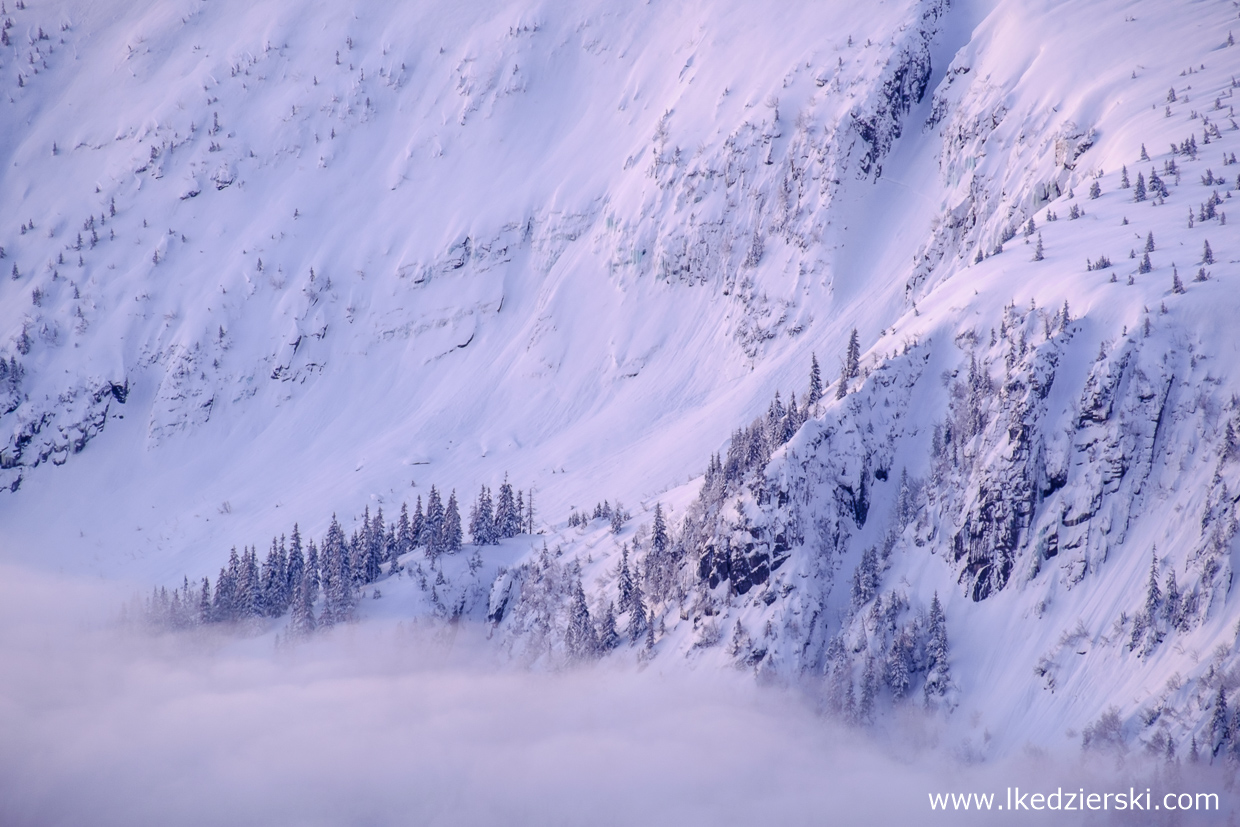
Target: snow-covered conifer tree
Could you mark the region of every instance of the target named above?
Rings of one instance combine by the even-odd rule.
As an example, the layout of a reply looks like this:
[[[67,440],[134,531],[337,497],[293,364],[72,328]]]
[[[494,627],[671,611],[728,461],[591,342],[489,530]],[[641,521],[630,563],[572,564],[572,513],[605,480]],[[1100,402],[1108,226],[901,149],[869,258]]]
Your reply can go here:
[[[926,647],[927,675],[924,687],[924,694],[927,705],[931,704],[935,698],[943,697],[948,691],[951,681],[949,662],[949,649],[946,626],[946,619],[936,592],[933,596],[929,612]]]
[[[821,401],[824,389],[823,387],[820,368],[815,354],[811,352],[811,364],[808,394],[806,400],[807,406],[811,409]]]
[[[616,625],[616,608],[614,602],[609,601],[606,609],[599,623],[598,638],[599,652],[605,653],[615,649],[619,644],[620,640]]]
[[[581,579],[578,572],[573,583],[565,641],[568,656],[576,661],[594,658],[598,645],[593,624],[588,609]]]
[[[631,608],[634,589],[634,583],[629,566],[629,548],[627,543],[622,546],[621,560],[617,578],[618,600],[618,610],[622,614]]]
[[[442,535],[442,549],[444,553],[454,553],[460,551],[463,539],[461,521],[455,490],[450,493],[449,499],[444,511]]]

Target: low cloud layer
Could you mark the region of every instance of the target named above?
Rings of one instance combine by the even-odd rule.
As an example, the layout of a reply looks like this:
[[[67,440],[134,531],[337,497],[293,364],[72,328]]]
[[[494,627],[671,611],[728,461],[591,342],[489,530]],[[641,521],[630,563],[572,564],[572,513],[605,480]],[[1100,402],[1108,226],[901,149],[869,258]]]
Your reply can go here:
[[[3,569],[0,583],[0,825],[487,825],[597,825],[994,823],[928,811],[927,792],[975,786],[1001,791],[1007,783],[1035,783],[1031,768],[955,768],[935,749],[906,760],[816,716],[799,694],[757,686],[746,675],[691,672],[656,662],[644,671],[604,667],[559,674],[530,673],[496,663],[478,630],[355,627],[295,648],[274,649],[270,635],[245,640],[180,637],[152,638],[108,628],[100,622],[118,603],[114,590]],[[1212,823],[1196,813],[1181,823]],[[1052,823],[1078,823],[1058,813]]]

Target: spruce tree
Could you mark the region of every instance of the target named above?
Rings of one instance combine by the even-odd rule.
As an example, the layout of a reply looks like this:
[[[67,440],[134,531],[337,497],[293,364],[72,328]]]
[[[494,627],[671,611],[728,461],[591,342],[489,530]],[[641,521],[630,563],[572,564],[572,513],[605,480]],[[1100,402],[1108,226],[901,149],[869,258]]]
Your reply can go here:
[[[924,694],[927,705],[931,704],[933,699],[944,696],[950,687],[951,680],[948,660],[949,653],[945,616],[936,591],[932,599],[929,612],[926,649],[927,665],[927,675],[924,687]]]
[[[506,474],[500,487],[496,510],[498,539],[517,537],[521,532],[521,520],[520,507],[513,488]]]
[[[627,543],[622,546],[622,555],[617,579],[618,597],[618,610],[622,614],[631,608],[634,589],[634,583],[629,569],[628,558],[629,549]]]
[[[415,544],[414,536],[406,503],[402,503],[401,510],[398,518],[394,545],[391,558],[394,571],[397,567],[399,558],[411,552]]]
[[[624,510],[622,505],[619,500],[612,509],[609,521],[611,534],[619,534],[622,530],[628,516]]]
[[[1224,685],[1220,683],[1216,696],[1209,729],[1211,740],[1212,755],[1217,755],[1231,740],[1230,722],[1228,711],[1226,693]]]
[[[306,573],[306,566],[301,547],[301,541],[298,529],[295,523],[293,531],[285,574],[285,595],[286,607],[290,605],[301,585],[302,580]]]
[[[861,690],[857,713],[858,721],[862,723],[869,723],[873,722],[877,690],[877,678],[875,661],[872,655],[867,654],[861,681]]]
[[[1180,596],[1173,566],[1168,572],[1164,587],[1163,602],[1163,619],[1169,629],[1173,630],[1179,627],[1180,621]]]
[[[657,502],[654,515],[651,538],[651,553],[660,559],[667,554],[670,546],[666,523],[661,506],[661,502]]]
[[[809,389],[806,401],[809,408],[811,408],[819,403],[823,396],[823,390],[820,368],[816,358],[816,354],[812,353],[809,385]]]
[[[1158,584],[1157,575],[1157,554],[1153,552],[1147,585],[1147,596],[1144,608],[1144,614],[1151,623],[1157,619],[1162,601],[1162,594]]]
[[[1042,237],[1041,233],[1038,233],[1034,255],[1032,261],[1039,262],[1044,260],[1044,250]]]
[[[859,369],[860,349],[857,329],[853,327],[846,352],[840,380],[837,386],[836,399],[842,399],[848,392],[848,383],[859,375]]]
[[[325,602],[321,620],[325,626],[348,621],[352,619],[356,601],[355,579],[344,535],[334,514],[327,536],[323,542],[322,557],[322,586]]]
[[[1134,190],[1134,202],[1141,202],[1145,200],[1147,193],[1143,173],[1139,172]]]
[[[311,576],[307,571],[295,588],[290,612],[289,631],[294,637],[304,637],[312,633],[317,626],[313,605],[317,589],[313,585]]]
[[[305,568],[305,578],[309,585],[311,604],[317,600],[321,584],[321,561],[316,546],[312,538],[308,544]]]
[[[634,578],[633,586],[630,599],[628,632],[631,643],[636,643],[646,631],[647,620],[646,615],[646,607],[639,579]]]
[[[432,485],[427,501],[427,509],[422,532],[422,544],[425,549],[427,557],[433,560],[442,553],[442,537],[444,517],[444,510],[438,490]]]
[[[261,589],[260,612],[263,616],[278,617],[283,611],[283,589],[285,577],[284,566],[279,559],[279,551],[277,540],[273,538],[271,547],[261,569]]]
[[[607,608],[600,622],[598,631],[599,649],[601,653],[606,653],[616,648],[619,644],[620,640],[616,625],[616,610],[614,602],[609,601]]]
[[[210,582],[208,578],[204,576],[202,580],[201,589],[199,594],[198,613],[198,622],[202,624],[212,622],[213,618],[212,611]]]
[[[242,577],[240,583],[240,590],[239,613],[241,617],[248,618],[260,616],[262,607],[262,591],[259,566],[255,547],[249,547],[245,552],[242,559]]]
[[[442,548],[445,553],[455,553],[460,551],[462,544],[462,532],[461,519],[454,489],[450,495],[444,514],[442,536]]]
[[[487,545],[497,542],[498,537],[494,529],[495,520],[492,511],[492,502],[489,488],[485,484],[480,487],[479,495],[471,508],[469,532],[473,543],[480,546]]]
[[[1204,264],[1210,265],[1215,263],[1214,255],[1207,239],[1204,243],[1203,252],[1203,258],[1202,260]]]
[[[580,575],[578,573],[573,584],[565,642],[568,655],[572,660],[586,660],[594,657],[598,648],[598,644],[586,601]]]

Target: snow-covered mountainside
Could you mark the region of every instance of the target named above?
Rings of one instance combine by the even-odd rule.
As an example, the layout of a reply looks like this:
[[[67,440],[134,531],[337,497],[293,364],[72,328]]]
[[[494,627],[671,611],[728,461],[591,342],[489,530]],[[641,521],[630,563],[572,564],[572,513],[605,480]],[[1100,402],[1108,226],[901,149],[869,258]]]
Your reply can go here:
[[[0,512],[7,562],[167,586],[146,610],[170,625],[239,621],[282,640],[349,619],[366,625],[429,615],[474,619],[514,659],[545,666],[598,658],[742,670],[811,687],[827,709],[854,723],[881,723],[903,708],[931,709],[960,753],[977,758],[1076,744],[1210,758],[1240,749],[1240,602],[1232,591],[1240,494],[1239,239],[1226,217],[1239,183],[1237,7],[1225,1],[1049,4],[891,0],[870,4],[423,4],[76,3],[34,0],[1,10],[0,87]]]

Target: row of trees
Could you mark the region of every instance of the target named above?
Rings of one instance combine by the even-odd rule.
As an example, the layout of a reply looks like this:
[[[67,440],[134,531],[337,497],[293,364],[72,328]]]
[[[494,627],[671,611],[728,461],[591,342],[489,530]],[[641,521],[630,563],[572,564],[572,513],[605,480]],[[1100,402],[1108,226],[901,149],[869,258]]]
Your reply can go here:
[[[290,630],[295,636],[351,619],[362,587],[399,571],[402,557],[420,548],[432,563],[442,555],[460,552],[463,540],[460,514],[455,490],[444,503],[439,490],[432,485],[424,507],[419,494],[412,515],[403,503],[397,521],[386,523],[381,507],[372,517],[367,506],[357,529],[347,537],[335,514],[321,543],[304,542],[297,524],[289,537],[273,538],[265,559],[260,563],[257,547],[233,548],[213,587],[207,576],[197,585],[186,578],[178,589],[156,588],[143,608],[146,619],[158,627],[180,629],[205,624],[238,622],[253,618],[277,618],[290,613]],[[506,478],[500,488],[497,506],[492,508],[489,488],[483,486],[472,508],[470,532],[474,544],[485,545],[532,530],[533,512],[532,493],[515,491]]]
[[[631,515],[618,500],[614,506],[605,500],[601,503],[597,503],[592,514],[585,511],[571,511],[568,520],[569,527],[585,527],[593,520],[607,520],[612,534],[618,534],[623,530],[623,526],[631,519]]]

